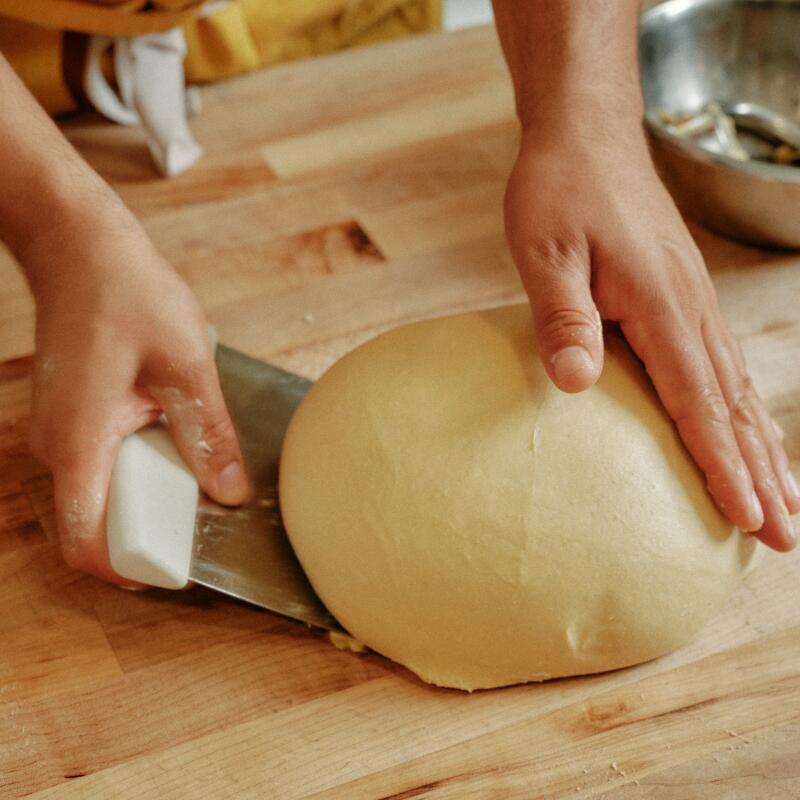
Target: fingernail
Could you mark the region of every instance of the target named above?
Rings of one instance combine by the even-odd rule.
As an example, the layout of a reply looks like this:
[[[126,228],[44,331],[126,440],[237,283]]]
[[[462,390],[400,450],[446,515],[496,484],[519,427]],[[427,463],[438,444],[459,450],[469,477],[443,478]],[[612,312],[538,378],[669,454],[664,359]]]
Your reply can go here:
[[[217,477],[217,486],[219,494],[219,500],[225,503],[236,504],[242,502],[245,498],[247,491],[247,479],[242,466],[238,461],[234,461],[225,466],[219,473]]]
[[[750,507],[753,523],[749,528],[749,532],[760,530],[764,524],[764,512],[755,490],[751,491]]]
[[[781,519],[786,537],[792,546],[796,545],[797,541],[797,537],[787,507],[782,501],[780,504]]]
[[[800,487],[799,487],[796,479],[791,470],[787,469],[786,474],[786,481],[795,501],[800,501]]]
[[[589,353],[584,347],[575,345],[570,345],[556,352],[551,358],[551,362],[556,380],[560,382],[581,371],[587,370],[594,371],[594,363]]]
[[[788,538],[790,542],[793,547],[797,545],[798,539],[798,535],[792,523],[789,519],[787,533],[788,531]]]

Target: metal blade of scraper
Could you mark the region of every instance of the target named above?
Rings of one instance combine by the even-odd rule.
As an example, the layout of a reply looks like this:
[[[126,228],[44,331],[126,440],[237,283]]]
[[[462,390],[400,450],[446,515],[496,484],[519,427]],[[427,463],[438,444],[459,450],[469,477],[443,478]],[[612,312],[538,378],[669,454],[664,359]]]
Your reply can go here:
[[[277,487],[279,458],[284,435],[293,412],[311,385],[310,381],[219,344],[216,350],[216,361],[223,393],[238,435],[247,470],[254,487],[254,497],[248,504],[238,508],[222,507],[204,496],[200,501],[196,521],[192,558],[189,573],[192,581],[245,601],[322,628],[342,630],[314,592],[291,547],[280,516]]]
[[[215,353],[223,391],[240,440],[246,465],[255,489],[254,497],[245,507],[226,508],[200,497],[196,478],[183,460],[163,419],[127,436],[121,443],[110,481],[106,521],[107,542],[111,566],[121,577],[155,587],[179,590],[194,582],[318,627],[341,629],[314,593],[291,548],[278,509],[277,485],[280,451],[289,419],[310,385],[306,380],[220,345]]]

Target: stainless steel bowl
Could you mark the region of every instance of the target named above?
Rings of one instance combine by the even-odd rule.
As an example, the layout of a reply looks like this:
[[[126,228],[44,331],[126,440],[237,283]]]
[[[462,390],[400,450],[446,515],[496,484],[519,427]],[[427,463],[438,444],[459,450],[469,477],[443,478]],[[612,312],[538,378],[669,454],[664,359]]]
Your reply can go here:
[[[693,141],[671,133],[661,114],[696,113],[713,100],[724,106],[744,102],[755,103],[800,122],[800,2],[789,0],[667,0],[643,13],[640,26],[640,65],[648,128],[653,154],[662,177],[681,208],[713,230],[756,245],[800,248],[800,167],[756,161],[743,161],[703,148]]]

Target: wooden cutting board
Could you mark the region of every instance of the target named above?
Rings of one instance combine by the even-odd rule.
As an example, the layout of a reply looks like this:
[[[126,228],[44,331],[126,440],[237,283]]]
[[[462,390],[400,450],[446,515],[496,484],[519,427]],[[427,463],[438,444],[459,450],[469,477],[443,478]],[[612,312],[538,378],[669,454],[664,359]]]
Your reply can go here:
[[[0,645],[0,796],[48,798],[450,798],[565,797],[732,798],[800,797],[800,555],[767,554],[736,595],[691,645],[664,659],[611,674],[469,694],[429,687],[378,655],[341,653],[305,627],[203,591],[127,593],[71,571],[61,564],[54,547],[49,477],[25,452],[33,316],[30,299],[8,256],[0,260]],[[154,178],[140,133],[85,116],[64,124],[68,136],[138,214],[159,246],[196,291],[225,343],[312,377],[357,343],[399,322],[523,299],[502,239],[501,199],[516,140],[510,88],[492,29],[426,37],[280,68],[205,88],[203,113],[192,124],[208,155],[189,174],[170,181]],[[796,473],[800,464],[800,258],[748,249],[696,230],[729,320],[742,341],[757,386],[784,429]]]

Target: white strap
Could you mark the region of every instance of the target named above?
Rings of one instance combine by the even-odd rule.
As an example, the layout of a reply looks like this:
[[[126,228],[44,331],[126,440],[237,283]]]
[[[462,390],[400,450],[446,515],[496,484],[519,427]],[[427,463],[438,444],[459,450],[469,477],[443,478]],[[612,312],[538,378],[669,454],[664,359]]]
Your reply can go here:
[[[202,149],[191,134],[187,120],[189,106],[196,106],[196,98],[188,102],[183,69],[186,45],[182,29],[176,28],[167,32],[113,39],[103,36],[95,36],[90,39],[84,76],[84,91],[97,110],[120,125],[143,125],[147,138],[147,144],[155,165],[163,176],[172,176],[182,173],[196,162],[202,154]],[[110,87],[102,71],[101,62],[103,53],[112,45],[119,96]]]
[[[115,93],[106,80],[102,70],[101,61],[104,52],[113,46],[115,40],[111,37],[100,35],[91,36],[88,44],[87,57],[84,75],[84,91],[94,107],[108,118],[119,124],[131,126],[140,125],[140,120],[138,114],[133,108],[127,107]],[[124,76],[119,83],[125,81]]]

